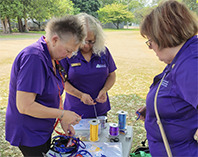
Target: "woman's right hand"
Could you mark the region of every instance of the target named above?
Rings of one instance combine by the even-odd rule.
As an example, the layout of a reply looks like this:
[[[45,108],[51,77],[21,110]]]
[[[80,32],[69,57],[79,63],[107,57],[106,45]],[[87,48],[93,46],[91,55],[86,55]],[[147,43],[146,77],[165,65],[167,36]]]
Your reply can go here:
[[[146,113],[146,106],[143,106],[141,107],[137,110],[140,114],[140,118],[141,120],[145,121]],[[139,116],[137,113],[135,114],[138,116]]]
[[[70,125],[73,124],[71,125],[75,125],[79,123],[81,119],[81,116],[80,116],[74,112],[72,111],[66,110],[65,109],[64,114],[62,118],[61,122],[66,123]]]
[[[73,136],[75,134],[75,130],[74,129],[71,125],[75,125],[79,123],[81,119],[81,116],[80,116],[74,112],[73,111],[65,110],[64,109],[64,114],[61,120],[61,126],[64,131],[66,136]]]
[[[95,102],[94,101],[90,95],[85,93],[83,93],[81,97],[81,101],[85,104],[90,105],[94,105],[97,103]]]

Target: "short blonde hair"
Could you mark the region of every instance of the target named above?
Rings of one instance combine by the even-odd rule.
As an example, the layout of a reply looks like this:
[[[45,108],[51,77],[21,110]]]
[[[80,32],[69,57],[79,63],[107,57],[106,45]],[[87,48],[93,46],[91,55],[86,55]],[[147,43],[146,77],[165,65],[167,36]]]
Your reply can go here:
[[[169,0],[164,2],[163,2],[157,7],[152,10],[151,13],[146,16],[142,23],[140,27],[140,31],[141,35],[145,38],[148,37],[152,39],[158,45],[160,50],[164,48],[171,47],[175,47],[185,42],[192,37],[198,33],[198,21],[197,16],[182,3],[177,2],[179,1],[173,0]]]
[[[85,13],[80,13],[76,15],[77,19],[78,17],[84,25],[86,32],[93,32],[96,38],[96,41],[94,45],[93,46],[93,53],[100,56],[101,52],[105,50],[105,35],[102,28],[100,21],[94,17]]]
[[[72,35],[76,40],[76,43],[82,43],[85,37],[86,37],[86,33],[84,29],[84,27],[80,20],[73,15],[67,15],[67,16],[60,18],[52,18],[47,24],[45,29],[46,33],[46,37],[47,39],[51,39],[54,35],[57,35],[61,40],[66,41],[69,39],[71,39]]]

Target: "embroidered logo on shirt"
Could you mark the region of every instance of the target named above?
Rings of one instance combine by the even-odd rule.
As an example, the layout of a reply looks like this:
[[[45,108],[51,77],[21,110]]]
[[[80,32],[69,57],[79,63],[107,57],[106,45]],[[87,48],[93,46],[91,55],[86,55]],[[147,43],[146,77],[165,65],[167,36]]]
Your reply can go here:
[[[98,64],[97,63],[96,68],[105,68],[106,66],[106,64]]]
[[[167,87],[169,83],[169,81],[163,80],[162,84],[161,85],[165,87]]]
[[[82,64],[80,63],[72,63],[71,65],[72,67],[79,66]]]

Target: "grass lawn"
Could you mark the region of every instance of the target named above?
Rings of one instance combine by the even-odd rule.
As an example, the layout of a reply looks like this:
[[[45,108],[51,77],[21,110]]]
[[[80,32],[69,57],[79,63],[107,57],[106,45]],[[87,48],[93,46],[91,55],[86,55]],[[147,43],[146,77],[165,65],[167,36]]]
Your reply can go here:
[[[116,73],[116,83],[108,93],[109,93],[111,104],[111,110],[108,114],[108,121],[116,123],[118,122],[118,115],[115,113],[120,110],[128,111],[127,120],[127,125],[133,126],[133,139],[132,150],[136,148],[146,137],[146,133],[144,127],[144,123],[141,121],[136,121],[136,117],[135,113],[137,109],[145,104],[146,95],[149,90],[149,87],[152,82],[153,77],[162,71],[165,66],[164,64],[160,62],[153,51],[148,49],[145,43],[146,39],[145,39],[140,36],[139,30],[135,29],[131,30],[118,30],[104,29],[107,37],[106,44],[110,51],[116,63],[117,68]],[[9,145],[10,144],[5,140],[4,130],[5,122],[5,114],[8,97],[9,79],[10,72],[12,63],[17,54],[25,47],[36,41],[41,36],[45,34],[45,32],[37,32],[38,34],[32,32],[22,34],[4,35],[0,34],[0,56],[1,54],[0,63],[0,120],[1,118],[0,125],[0,157],[21,157],[21,155],[17,148]]]

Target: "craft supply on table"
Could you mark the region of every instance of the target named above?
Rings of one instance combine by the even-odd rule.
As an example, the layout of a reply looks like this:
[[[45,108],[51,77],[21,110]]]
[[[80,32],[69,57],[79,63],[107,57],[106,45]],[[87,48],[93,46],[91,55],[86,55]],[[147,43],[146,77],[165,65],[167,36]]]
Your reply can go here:
[[[75,130],[90,130],[90,125],[89,121],[94,119],[81,119],[81,121],[77,124],[73,126]],[[100,135],[101,133],[101,125],[99,124],[98,134]]]
[[[100,121],[101,129],[105,129],[106,127],[106,123],[107,117],[105,116],[98,116],[98,118]]]
[[[109,126],[109,141],[112,142],[119,142],[119,129],[118,124],[114,123],[110,123]]]
[[[93,119],[89,121],[90,127],[90,136],[89,140],[93,142],[98,141],[99,141],[98,133],[99,131],[99,127],[100,121],[97,119]]]
[[[86,147],[86,146],[79,138],[68,136],[59,135],[54,137],[53,136],[52,141],[50,147],[50,149],[47,154],[50,156],[55,156],[53,155],[57,153],[60,157],[61,156],[64,154],[69,154],[71,156],[76,155],[76,152],[77,154],[79,148],[85,149]],[[45,156],[47,156],[46,153]]]
[[[120,134],[125,134],[123,135],[127,134],[126,123],[126,117],[128,113],[129,112],[123,111],[122,110],[117,112],[118,116],[118,120],[119,130]]]

